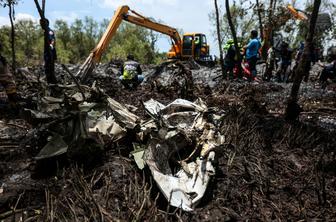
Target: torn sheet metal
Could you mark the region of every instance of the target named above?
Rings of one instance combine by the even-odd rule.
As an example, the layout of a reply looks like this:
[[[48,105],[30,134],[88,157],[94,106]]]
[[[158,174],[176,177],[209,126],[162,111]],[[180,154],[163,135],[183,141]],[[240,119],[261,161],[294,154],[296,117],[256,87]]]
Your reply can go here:
[[[111,116],[106,119],[106,117],[105,116],[101,116],[103,117],[99,118],[94,126],[95,127],[89,128],[89,132],[98,132],[104,134],[102,135],[107,135],[110,131],[112,126],[115,121],[113,117]]]
[[[114,122],[112,125],[111,129],[110,130],[109,134],[111,137],[112,141],[117,141],[121,139],[126,136],[127,132],[127,130],[119,125],[118,123]]]
[[[140,141],[144,141],[145,137],[149,135],[150,135],[150,134],[153,130],[156,131],[157,131],[157,126],[154,120],[152,119],[148,120],[150,121],[143,122],[140,126],[140,132],[137,133],[137,139]]]
[[[110,117],[106,118],[105,112],[100,112],[92,110],[92,111],[88,113],[88,117],[89,133],[102,133],[100,134],[106,135],[110,137],[111,141],[116,141],[122,138],[126,135],[127,131],[124,127],[122,127],[116,122],[114,117],[112,116],[108,116]]]
[[[59,98],[44,96],[46,97],[42,97],[40,107],[43,112],[47,113],[51,113],[62,109],[61,104],[65,101],[61,98]]]
[[[89,112],[89,111],[98,104],[94,103],[82,102],[84,103],[79,104],[78,107],[80,111],[85,112]]]
[[[71,99],[72,98],[78,102],[82,102],[84,101],[83,94],[79,92],[74,93],[76,94],[71,95]],[[84,94],[85,98],[89,98],[91,95],[89,92],[85,91]]]
[[[152,99],[144,103],[145,110],[154,118],[161,116],[168,127],[175,127],[187,130],[188,128],[191,129],[193,128],[200,129],[204,128],[204,124],[207,122],[203,118],[203,113],[208,110],[206,104],[201,99],[197,99],[194,103],[187,100],[181,99],[177,99],[171,103],[166,106]]]
[[[150,99],[150,100],[144,103],[144,106],[146,110],[149,114],[153,116],[157,116],[160,112],[162,110],[166,107],[165,106],[159,102],[153,99]]]
[[[135,162],[140,170],[143,170],[145,167],[145,162],[143,157],[145,152],[145,148],[139,144],[133,143],[134,151],[133,150],[130,154],[131,157],[132,155],[134,159],[135,161]]]
[[[200,99],[194,102],[178,99],[166,106],[152,99],[144,103],[144,107],[153,119],[153,121],[141,126],[141,131],[146,130],[151,136],[143,157],[151,172],[153,177],[161,191],[172,206],[179,207],[186,211],[192,211],[200,201],[204,195],[211,178],[216,173],[212,163],[215,157],[215,149],[223,143],[223,137],[214,129],[214,125],[208,122],[204,116],[208,109],[204,102]],[[170,169],[173,162],[174,169]],[[163,122],[166,124],[156,125]],[[154,123],[157,127],[152,127]]]
[[[55,134],[52,138],[41,150],[35,158],[37,160],[39,160],[53,157],[58,156],[67,152],[68,148],[68,146],[63,139],[59,134]]]
[[[176,99],[176,100],[166,106],[162,111],[164,113],[170,113],[184,111],[193,110],[199,112],[205,112],[207,111],[207,107],[202,99],[198,99],[194,102],[182,99]]]
[[[164,114],[177,112],[186,111],[191,111],[191,110],[199,112],[204,112],[208,109],[207,108],[204,102],[200,99],[196,100],[194,103],[187,100],[181,99],[177,99],[171,103],[166,106],[152,99],[144,103],[145,108],[148,113],[152,115],[156,116],[160,113]]]
[[[175,159],[176,156],[181,158],[180,153],[186,152],[192,152],[195,148],[192,147],[187,136],[180,132],[174,131],[168,132],[159,132],[160,138],[155,138],[151,139],[143,157],[150,170],[155,181],[162,192],[170,204],[170,205],[181,208],[186,211],[192,211],[194,208],[200,201],[204,195],[211,178],[216,173],[213,164],[215,156],[215,152],[212,150],[203,157],[196,157],[191,161],[187,162]],[[170,167],[171,162],[177,167],[173,171]]]
[[[88,114],[88,119],[89,133],[100,133],[109,137],[112,141],[116,141],[122,139],[126,134],[128,129],[132,129],[140,123],[140,118],[136,116],[136,115],[129,111],[127,107],[119,103],[111,98],[107,98],[108,104],[111,109],[112,113],[107,115],[106,111],[101,111],[91,110]],[[133,109],[136,109],[136,107],[129,107]]]
[[[145,163],[143,159],[144,151],[145,150],[140,150],[142,151],[135,151],[131,152],[131,154],[133,157],[137,165],[140,170],[143,170],[145,166]]]
[[[113,115],[117,122],[121,125],[127,127],[125,128],[133,129],[140,121],[139,117],[132,113],[123,105],[116,101],[111,98],[109,98],[107,99]]]
[[[170,204],[170,205],[181,208],[186,211],[192,211],[195,206],[199,203],[205,193],[210,180],[211,176],[215,174],[215,170],[212,164],[215,156],[215,152],[211,151],[207,158],[202,160],[198,159],[194,162],[187,164],[189,171],[188,173],[183,169],[177,172],[174,176],[165,174],[162,173],[153,166],[149,165],[151,171],[154,179],[158,185],[160,189]]]
[[[43,120],[44,119],[48,119],[53,117],[45,113],[29,109],[25,108],[24,107],[24,111],[28,113],[29,114],[31,118]]]

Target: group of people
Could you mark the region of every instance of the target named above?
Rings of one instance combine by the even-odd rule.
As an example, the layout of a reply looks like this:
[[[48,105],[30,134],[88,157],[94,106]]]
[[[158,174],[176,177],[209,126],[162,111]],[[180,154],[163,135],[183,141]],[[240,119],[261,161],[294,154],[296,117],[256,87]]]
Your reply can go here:
[[[275,52],[277,51],[272,47],[268,50],[268,55],[266,65],[266,71],[264,75],[264,79],[269,81],[271,79],[273,67],[276,67],[276,80],[279,82],[288,82],[293,80],[293,76],[296,69],[304,52],[304,42],[300,42],[296,54],[294,58],[294,64],[292,67],[292,58],[295,51],[288,46],[290,45],[286,42],[283,42],[280,47],[278,51],[280,63],[278,67],[278,65]],[[323,69],[319,75],[319,81],[321,84],[322,88],[325,88],[329,80],[336,80],[336,47],[331,47],[326,58],[329,64],[323,65]],[[309,56],[310,58],[310,66],[313,65],[320,60],[320,53],[318,48],[313,44],[311,52]],[[309,71],[303,76],[303,80],[307,82],[309,75]]]
[[[294,61],[295,61],[294,66],[292,66],[293,56],[295,50],[291,49],[288,42],[282,42],[279,48],[270,47],[267,52],[266,68],[263,74],[263,80],[270,81],[273,77],[273,70],[275,70],[275,78],[277,82],[290,82],[293,78],[293,70],[295,70],[302,56],[304,49],[304,42],[300,42]],[[258,32],[252,29],[249,43],[243,47],[238,44],[238,50],[242,57],[244,57],[242,68],[243,75],[250,81],[256,80],[257,74],[257,62],[261,56],[261,49],[262,45],[258,37]],[[129,55],[126,62],[121,66],[119,79],[120,79],[125,88],[129,89],[137,87],[144,79],[139,63],[134,60],[134,56]],[[226,54],[224,60],[224,78],[234,79],[238,75],[237,52],[233,39],[229,39],[224,47]],[[336,47],[330,52],[327,58],[331,59],[331,64],[325,66],[320,75],[320,81],[322,85],[322,88],[325,88],[327,81],[331,79],[336,79]],[[311,54],[311,63],[313,64],[318,61],[319,57],[317,47],[313,46],[313,50]],[[308,82],[308,74],[304,76],[304,80]]]
[[[279,48],[271,47],[268,50],[266,65],[266,70],[264,74],[264,80],[270,81],[272,74],[272,70],[276,69],[276,80],[279,82],[290,82],[293,78],[293,74],[297,67],[302,56],[304,49],[304,43],[302,40],[296,50],[297,51],[294,60],[295,62],[293,67],[292,65],[293,57],[295,50],[291,48],[287,42],[282,42]],[[310,58],[311,64],[315,64],[319,59],[319,50],[313,43],[312,48],[313,48],[310,54]],[[308,81],[308,75],[304,75],[304,81]]]
[[[264,81],[270,81],[274,76],[277,82],[290,82],[293,78],[293,72],[296,68],[302,56],[304,49],[304,42],[301,41],[294,58],[294,51],[287,42],[282,42],[279,47],[270,47],[267,52],[266,67],[262,77]],[[246,46],[242,47],[238,45],[240,55],[244,58],[241,65],[243,76],[249,80],[252,81],[256,79],[257,73],[256,65],[258,60],[261,56],[261,48],[262,44],[258,38],[258,32],[254,29],[251,33],[251,37],[249,42]],[[224,78],[234,79],[238,75],[238,65],[237,51],[233,40],[229,39],[224,47],[225,52],[224,65]],[[335,71],[336,64],[335,60],[336,54],[336,46],[328,56],[331,61],[331,64],[325,66],[320,75],[320,82],[322,83],[322,87],[325,87],[327,80],[336,79],[336,69]],[[319,60],[319,53],[318,48],[313,45],[313,49],[310,57],[312,65]],[[308,73],[304,77],[304,81],[308,81]],[[295,62],[292,67],[293,57]],[[275,69],[275,75],[272,74]]]
[[[241,56],[245,56],[246,61],[248,65],[248,71],[247,69],[243,70],[243,72],[248,75],[246,77],[251,81],[255,79],[257,75],[256,65],[260,54],[259,52],[261,47],[261,43],[259,39],[258,38],[258,33],[256,30],[252,30],[254,31],[251,31],[251,38],[248,44],[242,48],[238,45],[239,49],[237,49],[236,48],[232,39],[228,40],[224,48],[226,50],[226,54],[224,60],[224,78],[230,77],[228,79],[232,79],[237,76],[238,65],[237,50],[241,53]]]
[[[269,81],[270,81],[273,76],[273,70],[276,70],[276,78],[277,82],[287,82],[290,80],[291,76],[292,59],[294,51],[294,50],[290,48],[288,43],[286,42],[282,42],[279,50],[272,46],[268,49],[267,54],[266,67],[265,72],[263,76],[264,80]],[[299,61],[303,51],[303,47],[301,52],[299,48],[296,61]]]

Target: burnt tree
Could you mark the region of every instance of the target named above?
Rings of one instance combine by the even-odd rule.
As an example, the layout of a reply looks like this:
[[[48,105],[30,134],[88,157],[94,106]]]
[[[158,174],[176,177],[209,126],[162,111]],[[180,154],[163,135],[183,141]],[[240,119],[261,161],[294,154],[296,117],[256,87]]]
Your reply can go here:
[[[267,20],[265,23],[265,25],[262,31],[263,47],[262,45],[261,54],[262,57],[265,61],[267,58],[267,51],[273,44],[273,35],[274,23],[273,19],[276,5],[276,0],[270,0],[269,9],[268,7],[267,16]]]
[[[215,9],[216,15],[216,22],[217,36],[219,48],[220,58],[220,63],[222,74],[223,77],[226,78],[224,70],[224,62],[223,55],[222,44],[222,40],[220,30],[219,12],[217,1],[218,0],[214,0]]]
[[[42,0],[42,8],[40,5],[38,1],[39,0],[34,0],[37,9],[41,19],[40,20],[40,25],[44,32],[44,50],[45,72],[48,84],[56,84],[57,80],[55,74],[55,67],[56,53],[55,49],[51,48],[52,47],[50,43],[50,32],[53,32],[52,31],[49,27],[49,21],[46,19],[45,14],[45,0]]]
[[[14,8],[15,1],[8,1],[9,15],[11,26],[11,41],[12,59],[12,72],[15,73],[16,56],[15,51],[15,36],[14,17],[15,13]]]
[[[263,26],[262,22],[261,9],[260,5],[259,0],[256,0],[257,11],[259,24],[260,36],[262,41],[264,39],[263,34]]]
[[[235,47],[236,51],[237,61],[239,65],[238,66],[238,78],[242,78],[242,69],[240,63],[241,65],[242,60],[238,44],[237,36],[236,35],[236,31],[232,21],[232,18],[230,10],[229,0],[225,0],[226,13],[229,25],[234,42]]]
[[[1,0],[0,3],[0,5],[4,7],[8,7],[8,13],[10,21],[11,27],[11,44],[12,60],[11,69],[12,67],[12,72],[15,73],[16,60],[15,45],[15,25],[14,27],[15,13],[14,7],[18,2],[18,0]]]
[[[286,120],[293,120],[297,119],[302,109],[298,104],[298,95],[301,83],[304,76],[310,71],[311,65],[310,66],[311,60],[311,54],[313,45],[313,41],[315,30],[316,23],[321,2],[321,0],[314,0],[313,12],[310,19],[309,28],[306,38],[305,43],[305,47],[297,68],[296,68],[292,87],[285,114]]]

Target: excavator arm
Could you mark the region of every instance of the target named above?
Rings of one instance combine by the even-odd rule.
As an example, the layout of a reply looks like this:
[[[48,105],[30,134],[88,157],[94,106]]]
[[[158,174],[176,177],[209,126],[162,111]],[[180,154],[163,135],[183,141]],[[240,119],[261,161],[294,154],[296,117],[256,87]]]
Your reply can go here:
[[[94,61],[99,62],[102,55],[111,39],[115,34],[117,29],[123,20],[127,21],[133,24],[137,25],[156,31],[169,36],[173,39],[175,45],[181,45],[181,39],[179,34],[176,29],[153,21],[147,18],[132,10],[127,6],[121,6],[117,10],[106,31],[93,51],[95,54]]]
[[[110,22],[105,32],[96,47],[92,51],[89,56],[81,67],[79,71],[76,76],[82,80],[80,81],[85,81],[89,73],[94,69],[95,65],[100,61],[103,54],[112,38],[115,34],[118,28],[123,20],[127,21],[133,24],[137,25],[156,31],[169,36],[173,39],[174,43],[172,49],[176,55],[176,57],[180,57],[182,42],[181,37],[176,29],[153,21],[143,16],[132,10],[127,6],[120,6],[117,10],[114,16]]]
[[[292,19],[304,21],[308,21],[308,16],[303,12],[293,7],[292,5],[288,4],[287,6],[282,8],[281,14],[277,15],[275,15],[275,19],[274,19],[265,26],[264,31],[264,37],[262,47],[260,50],[263,57],[265,59],[267,55],[267,50],[268,50],[270,46],[270,42],[273,35],[273,30],[275,30],[285,25],[288,20]]]
[[[128,13],[130,7],[126,6],[122,6],[117,9],[117,10],[109,24],[105,32],[96,46],[92,51],[91,53],[93,57],[94,62],[97,63],[99,62],[101,58],[103,53],[107,47],[112,38],[115,34],[123,19],[124,15]]]
[[[158,32],[167,35],[172,38],[176,47],[180,47],[182,43],[181,37],[180,36],[178,32],[175,28],[165,25],[155,22],[139,14],[132,10],[128,10],[134,14],[125,14],[123,19],[133,24],[147,28]]]

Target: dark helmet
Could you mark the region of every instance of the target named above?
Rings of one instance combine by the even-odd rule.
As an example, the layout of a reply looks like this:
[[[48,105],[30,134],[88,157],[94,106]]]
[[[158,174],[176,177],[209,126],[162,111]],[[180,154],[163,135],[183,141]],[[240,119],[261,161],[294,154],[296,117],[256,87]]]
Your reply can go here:
[[[127,56],[127,60],[134,60],[134,56],[132,54],[128,54]]]
[[[281,44],[282,49],[283,48],[286,48],[290,45],[285,41],[284,40]]]
[[[327,59],[330,60],[335,60],[336,58],[336,46],[332,46],[328,49],[327,54]]]
[[[254,38],[258,37],[258,31],[256,30],[252,30],[251,33],[251,37]]]

